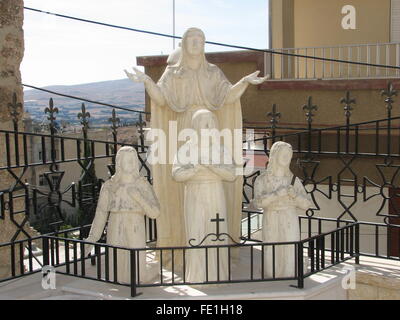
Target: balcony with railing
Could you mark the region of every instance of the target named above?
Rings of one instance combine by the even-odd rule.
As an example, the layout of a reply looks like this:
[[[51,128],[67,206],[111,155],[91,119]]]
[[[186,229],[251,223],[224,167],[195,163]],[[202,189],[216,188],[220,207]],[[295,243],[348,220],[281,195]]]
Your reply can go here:
[[[277,54],[265,54],[265,72],[271,74],[271,79],[276,80],[288,80],[343,79],[379,79],[396,78],[400,77],[400,69],[387,67],[387,66],[400,67],[400,43],[394,42],[390,43],[361,44],[336,46],[328,47],[311,47],[285,48],[273,49]],[[352,63],[345,63],[350,60]]]

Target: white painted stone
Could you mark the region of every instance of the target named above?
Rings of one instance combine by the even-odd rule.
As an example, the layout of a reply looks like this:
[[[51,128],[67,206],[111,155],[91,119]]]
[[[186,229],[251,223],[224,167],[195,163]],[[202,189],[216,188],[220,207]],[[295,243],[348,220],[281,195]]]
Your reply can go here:
[[[113,245],[131,248],[145,248],[146,244],[144,215],[154,219],[159,216],[159,203],[148,181],[139,174],[139,162],[135,148],[125,146],[120,149],[116,156],[116,162],[115,175],[103,184],[98,201],[96,213],[87,241],[94,242],[99,241],[108,220],[107,233],[107,243]],[[118,267],[118,281],[126,283],[130,283],[130,258],[129,251],[118,249],[117,255]],[[139,253],[140,263],[140,272],[143,280],[148,276],[152,277],[153,275],[146,274],[146,266],[145,251]],[[112,254],[110,254],[110,268],[113,266]]]
[[[202,145],[202,139],[194,141],[190,140],[179,149],[173,165],[172,175],[176,181],[184,183],[184,210],[186,239],[195,239],[194,244],[199,244],[208,234],[216,232],[216,223],[211,221],[219,213],[219,218],[224,220],[219,225],[219,232],[224,233],[228,232],[227,219],[226,200],[223,187],[223,181],[234,181],[236,177],[233,160],[228,150],[223,146],[211,143],[207,146]],[[201,282],[206,281],[206,261],[204,249],[191,249],[186,251],[186,273],[188,282]],[[218,129],[216,116],[208,109],[199,110],[193,115],[191,127],[201,136],[201,130],[208,129]],[[208,249],[208,281],[218,281],[217,272],[218,268],[217,261],[217,249]],[[228,250],[219,248],[219,280],[228,280]],[[227,237],[223,236],[224,241],[212,241],[216,236],[206,238],[202,245],[228,244]],[[186,151],[196,149],[199,156],[186,162]],[[218,164],[213,164],[212,158],[213,153],[223,160]]]
[[[312,201],[298,178],[293,179],[293,174],[289,168],[293,154],[292,147],[287,143],[279,141],[274,144],[271,149],[268,166],[265,172],[257,178],[254,186],[255,194],[253,202],[253,206],[259,208],[263,208],[264,212],[263,216],[262,239],[265,242],[279,242],[300,241],[300,232],[297,209],[306,210],[312,206]],[[295,276],[295,245],[277,245],[275,248],[275,277],[291,277]],[[271,277],[273,274],[273,268],[272,264],[273,256],[272,248],[265,246],[265,256],[266,276]]]
[[[125,72],[131,80],[144,83],[147,92],[151,99],[151,130],[160,129],[166,134],[168,142],[165,147],[169,152],[167,164],[154,164],[152,170],[153,174],[154,188],[161,205],[162,213],[159,220],[158,241],[158,246],[168,246],[187,245],[188,239],[184,239],[184,231],[183,186],[175,182],[171,175],[171,166],[177,150],[182,143],[170,137],[170,127],[171,121],[176,121],[178,134],[182,129],[191,128],[192,115],[199,109],[208,109],[216,114],[221,129],[238,129],[241,133],[242,125],[242,119],[240,103],[240,98],[250,83],[256,85],[265,81],[268,77],[258,77],[259,70],[245,77],[233,86],[218,67],[207,62],[204,51],[205,35],[200,29],[190,28],[184,33],[180,49],[171,54],[167,67],[160,80],[156,84],[149,76],[134,68],[134,73]],[[225,193],[230,194],[230,200],[227,205],[227,212],[229,212],[228,231],[234,238],[239,239],[240,233],[241,200],[242,188],[242,178],[240,177],[233,182],[224,184]],[[236,152],[230,150],[238,164],[242,163],[242,156],[241,145]]]

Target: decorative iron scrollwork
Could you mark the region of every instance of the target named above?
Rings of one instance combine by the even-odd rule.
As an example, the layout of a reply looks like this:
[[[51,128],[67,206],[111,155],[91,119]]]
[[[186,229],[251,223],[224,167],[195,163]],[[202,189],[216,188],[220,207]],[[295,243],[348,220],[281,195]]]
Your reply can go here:
[[[209,233],[197,244],[192,243],[197,240],[193,238],[189,240],[189,245],[192,247],[198,247],[200,246],[208,239],[213,242],[218,242],[216,241],[222,242],[228,239],[230,239],[233,243],[238,244],[243,244],[247,242],[247,240],[242,240],[244,241],[239,242],[232,238],[228,233],[224,232],[220,232],[220,223],[225,221],[225,219],[221,218],[220,219],[219,213],[217,213],[215,218],[214,219],[210,219],[210,221],[215,223],[216,225],[216,232],[214,233]]]
[[[320,207],[316,199],[316,194],[317,192],[321,194],[328,199],[332,199],[332,176],[328,176],[319,180],[316,180],[316,174],[318,169],[320,165],[320,161],[309,159],[298,159],[297,164],[300,168],[302,172],[302,176],[301,178],[302,182],[305,187],[307,193],[310,195],[315,207],[307,210],[306,214],[309,216],[313,216],[315,211],[319,211]],[[328,188],[328,193],[327,193],[318,187],[323,184],[327,184]],[[311,189],[307,188],[312,185]]]
[[[395,165],[391,162],[375,165],[381,179],[382,183],[380,184],[373,181],[367,177],[363,177],[363,201],[365,202],[377,197],[383,198],[381,204],[376,213],[377,216],[388,217],[393,217],[391,216],[400,217],[400,208],[398,204],[395,200],[399,198],[398,187],[395,182],[399,177],[400,165]],[[388,202],[390,202],[391,207],[394,208],[395,214],[386,214],[382,213],[383,210]],[[378,192],[368,195],[367,194],[367,187],[369,186],[378,189]],[[388,192],[385,194],[385,190]]]

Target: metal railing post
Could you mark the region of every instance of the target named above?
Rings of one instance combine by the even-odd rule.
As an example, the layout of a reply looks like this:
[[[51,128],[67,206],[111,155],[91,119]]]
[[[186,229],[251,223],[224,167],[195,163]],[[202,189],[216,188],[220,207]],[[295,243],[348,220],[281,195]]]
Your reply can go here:
[[[298,288],[304,288],[304,266],[303,247],[303,243],[304,242],[300,241],[297,244],[297,248],[298,252],[297,256],[298,258],[297,262],[298,266],[297,271],[298,269],[297,280],[298,284],[297,285]]]
[[[135,297],[137,295],[136,272],[136,250],[132,250],[131,248],[130,253],[130,258],[131,284],[131,297]]]
[[[100,255],[100,248],[99,246],[95,246],[94,249],[94,255],[90,254],[90,257],[91,265],[94,266],[96,265],[96,257]]]
[[[355,263],[358,264],[360,263],[360,238],[359,223],[356,223],[355,228]]]
[[[49,239],[47,237],[43,237],[42,240],[42,244],[43,262],[43,266],[46,266],[50,264],[49,253]]]

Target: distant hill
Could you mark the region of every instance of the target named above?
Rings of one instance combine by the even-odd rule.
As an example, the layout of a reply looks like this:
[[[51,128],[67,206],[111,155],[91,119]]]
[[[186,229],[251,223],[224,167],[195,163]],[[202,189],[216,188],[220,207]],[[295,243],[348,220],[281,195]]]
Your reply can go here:
[[[114,80],[66,86],[59,85],[44,87],[44,89],[62,93],[68,95],[76,96],[92,100],[111,104],[135,110],[144,110],[145,98],[144,85],[141,83],[135,83],[126,78],[119,80]],[[53,98],[55,107],[59,108],[58,120],[65,120],[74,123],[79,121],[76,115],[80,112],[82,101],[63,97],[36,90],[25,90],[24,97],[25,111],[29,112],[34,120],[40,121],[45,117],[44,110],[48,105],[49,98]],[[86,109],[91,115],[91,121],[95,124],[106,122],[111,115],[111,109],[110,107],[93,104],[85,102]],[[116,110],[118,116],[123,116],[124,121],[131,121],[137,118],[137,113],[134,113],[126,111]]]

